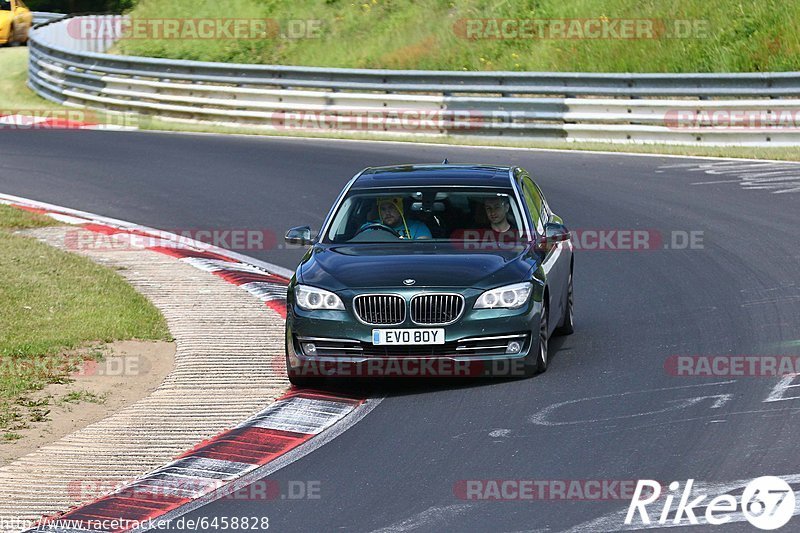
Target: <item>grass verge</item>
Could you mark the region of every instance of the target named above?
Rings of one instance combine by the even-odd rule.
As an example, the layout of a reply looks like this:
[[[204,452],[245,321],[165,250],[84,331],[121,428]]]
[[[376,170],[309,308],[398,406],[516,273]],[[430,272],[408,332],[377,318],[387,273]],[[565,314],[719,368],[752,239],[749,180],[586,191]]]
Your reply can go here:
[[[48,226],[56,223],[52,219],[0,204],[0,431],[9,436],[31,423],[45,419],[48,411],[46,400],[32,400],[26,395],[51,383],[64,383],[83,360],[102,358],[102,344],[118,340],[136,339],[149,340],[171,340],[165,320],[154,306],[111,269],[97,265],[86,258],[58,250],[29,237],[13,234],[15,230]],[[69,401],[87,400],[85,395],[78,394]]]
[[[487,71],[656,72],[755,72],[800,70],[800,35],[795,26],[800,17],[800,3],[777,0],[745,0],[733,3],[716,0],[674,0],[666,3],[649,0],[549,0],[509,1],[487,0],[296,0],[289,2],[254,0],[231,0],[223,5],[214,0],[139,0],[131,13],[136,19],[268,19],[271,23],[260,38],[194,38],[189,34],[159,39],[129,39],[119,42],[117,49],[125,54],[211,61],[341,67]],[[625,26],[642,30],[623,31]]]
[[[102,124],[127,125],[121,115],[112,115],[104,112],[60,105],[49,101],[39,96],[27,87],[28,69],[28,48],[18,46],[0,48],[0,105],[0,115],[13,114],[18,114],[27,116],[32,115],[47,117],[47,112],[60,112],[56,117],[82,122]],[[19,127],[24,130],[24,125]]]
[[[35,94],[26,85],[28,75],[27,71],[28,63],[28,49],[24,47],[12,47],[0,48],[0,99],[0,115],[9,112],[17,112],[27,110],[42,110],[54,108],[64,109],[64,107],[53,104]]]

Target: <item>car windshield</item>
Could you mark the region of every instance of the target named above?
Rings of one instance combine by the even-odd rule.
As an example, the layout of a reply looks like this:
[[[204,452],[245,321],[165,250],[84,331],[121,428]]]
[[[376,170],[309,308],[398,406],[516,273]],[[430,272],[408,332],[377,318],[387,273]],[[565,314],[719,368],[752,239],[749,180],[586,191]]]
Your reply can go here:
[[[436,187],[407,188],[351,191],[340,205],[324,237],[325,243],[349,243],[429,241],[460,241],[472,239],[492,239],[499,235],[514,235],[513,240],[520,241],[522,215],[511,189]]]
[[[0,10],[3,10],[10,11],[11,9],[10,1],[6,0],[0,0]]]

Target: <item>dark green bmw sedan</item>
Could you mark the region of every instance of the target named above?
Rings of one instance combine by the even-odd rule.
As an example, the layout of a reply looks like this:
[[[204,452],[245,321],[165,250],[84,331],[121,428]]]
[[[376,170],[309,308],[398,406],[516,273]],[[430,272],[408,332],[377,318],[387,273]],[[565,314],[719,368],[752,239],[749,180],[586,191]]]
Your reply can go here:
[[[541,191],[525,170],[517,167],[445,164],[437,165],[407,165],[367,168],[351,179],[343,189],[315,237],[308,226],[293,228],[286,233],[287,243],[309,246],[287,289],[286,358],[289,379],[294,385],[309,386],[325,378],[390,377],[529,376],[547,369],[549,336],[573,332],[573,248],[568,229],[550,208]]]

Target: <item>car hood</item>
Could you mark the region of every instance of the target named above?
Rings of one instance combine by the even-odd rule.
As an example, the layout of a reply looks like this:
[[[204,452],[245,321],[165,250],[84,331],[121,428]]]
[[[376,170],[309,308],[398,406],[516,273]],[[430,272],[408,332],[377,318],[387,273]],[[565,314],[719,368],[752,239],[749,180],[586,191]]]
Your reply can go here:
[[[360,245],[315,245],[306,256],[298,269],[299,279],[303,283],[335,291],[348,289],[402,287],[404,280],[415,279],[414,287],[464,287],[489,288],[525,280],[536,261],[521,246],[513,250],[479,251],[460,250],[453,246],[430,243],[422,244],[407,244],[401,245],[378,244]]]

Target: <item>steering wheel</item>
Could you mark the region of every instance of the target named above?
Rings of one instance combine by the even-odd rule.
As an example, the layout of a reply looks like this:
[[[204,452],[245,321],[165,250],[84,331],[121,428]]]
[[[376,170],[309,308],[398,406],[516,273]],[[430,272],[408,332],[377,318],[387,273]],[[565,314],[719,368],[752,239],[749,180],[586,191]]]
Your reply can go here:
[[[374,222],[376,223],[371,223],[361,228],[355,235],[358,235],[368,230],[382,230],[390,233],[399,239],[402,238],[399,232],[387,225],[380,223]]]

